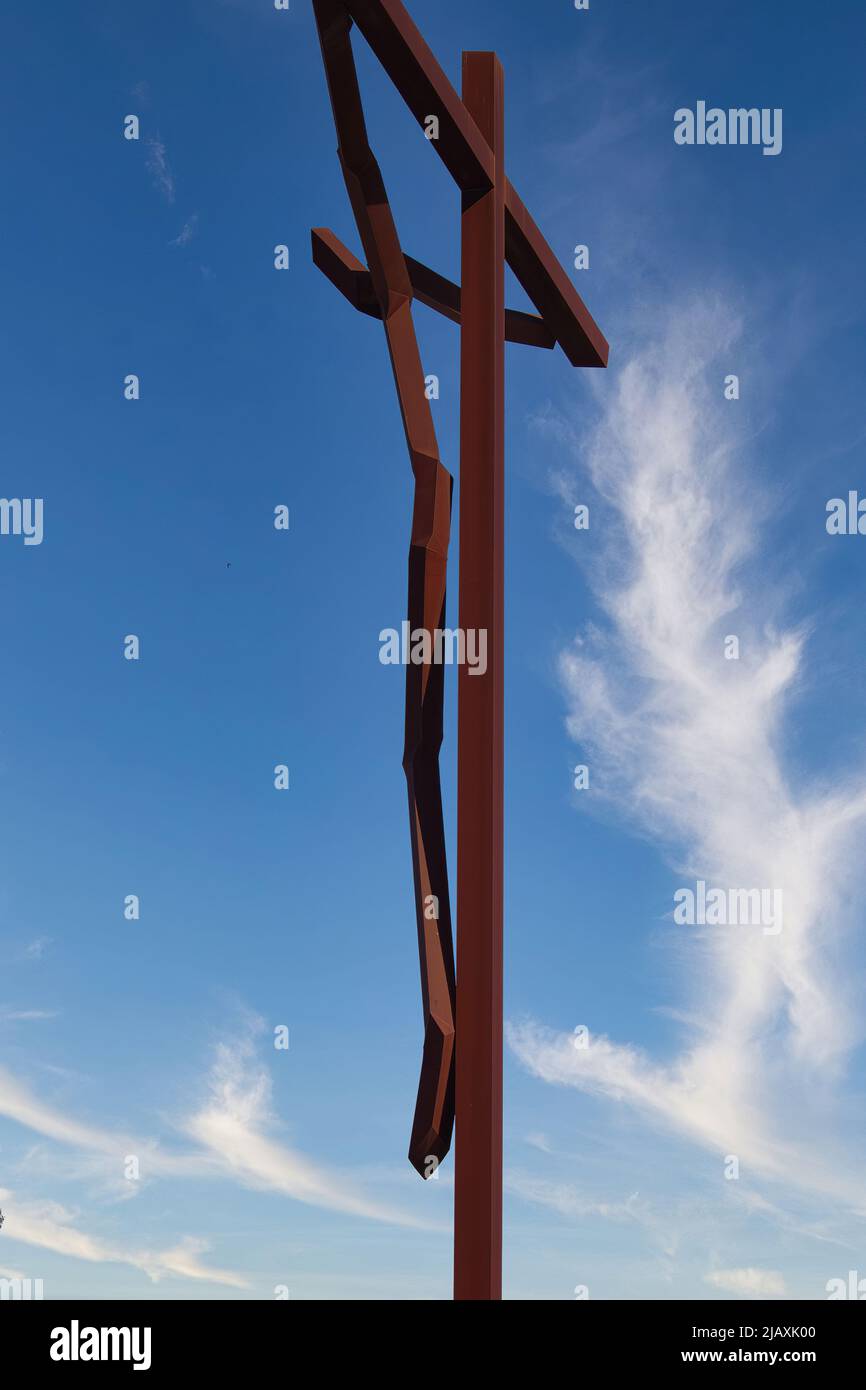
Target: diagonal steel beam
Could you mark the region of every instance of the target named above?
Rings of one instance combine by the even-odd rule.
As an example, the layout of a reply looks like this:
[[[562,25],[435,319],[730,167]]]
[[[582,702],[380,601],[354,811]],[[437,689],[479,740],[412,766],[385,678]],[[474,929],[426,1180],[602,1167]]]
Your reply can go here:
[[[573,365],[577,367],[607,367],[609,353],[608,344],[560,263],[510,182],[506,181],[505,201],[506,245],[507,262]]]
[[[439,117],[439,138],[430,142],[462,191],[478,193],[492,186],[495,162],[489,145],[400,0],[345,0],[345,7],[417,120],[423,125],[430,114]],[[601,367],[608,365],[608,343],[511,183],[506,180],[506,260],[574,366]]]
[[[428,631],[445,623],[445,583],[453,481],[440,460],[412,317],[413,297],[461,326],[461,471],[460,624],[489,634],[487,672],[458,672],[458,882],[460,990],[456,999],[438,757],[442,738],[443,668],[434,661],[407,671],[405,751],[425,1022],[424,1056],[409,1156],[425,1177],[449,1147],[456,1102],[458,1138],[455,1184],[455,1298],[492,1300],[501,1297],[502,1095],[503,682],[504,346],[506,338],[548,348],[558,342],[574,366],[605,367],[609,345],[504,172],[504,82],[495,54],[464,53],[462,102],[399,0],[313,0],[337,132],[342,169],[367,261],[366,266],[324,228],[313,233],[314,261],[354,307],[384,323],[415,481],[409,588],[410,626]],[[437,117],[435,148],[462,192],[463,268],[460,287],[403,253],[378,165],[369,146],[350,37],[354,21],[420,124]],[[505,310],[503,291],[507,262],[539,312],[538,316]]]
[[[429,115],[434,114],[439,118],[439,137],[433,144],[458,186],[463,190],[492,186],[494,160],[488,144],[400,0],[345,0],[346,9],[415,117],[423,125]]]

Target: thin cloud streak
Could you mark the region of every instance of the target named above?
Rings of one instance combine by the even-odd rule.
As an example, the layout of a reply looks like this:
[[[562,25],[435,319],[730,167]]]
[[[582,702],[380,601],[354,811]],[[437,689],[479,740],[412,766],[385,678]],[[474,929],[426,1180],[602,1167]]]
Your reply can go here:
[[[4,1240],[24,1243],[68,1257],[93,1263],[121,1263],[143,1271],[154,1282],[171,1275],[243,1289],[249,1284],[245,1277],[230,1271],[208,1267],[198,1257],[209,1248],[207,1242],[186,1236],[175,1246],[161,1252],[138,1251],[117,1246],[82,1231],[73,1224],[74,1214],[56,1202],[19,1202],[11,1191],[0,1189],[0,1201],[4,1206],[7,1218],[4,1230]]]
[[[439,1230],[438,1223],[366,1197],[350,1174],[328,1169],[276,1139],[269,1133],[275,1122],[270,1105],[271,1081],[264,1067],[256,1062],[252,1036],[218,1045],[204,1105],[178,1121],[177,1129],[195,1142],[195,1147],[181,1152],[167,1150],[149,1139],[135,1138],[83,1123],[73,1116],[44,1104],[5,1070],[0,1067],[0,1114],[63,1145],[99,1156],[96,1170],[125,1195],[137,1193],[139,1184],[129,1184],[122,1178],[124,1161],[129,1154],[138,1157],[142,1181],[157,1177],[167,1178],[226,1179],[254,1189],[274,1192],[302,1203],[361,1218],[409,1228]]]
[[[705,1282],[720,1290],[747,1298],[785,1298],[787,1294],[784,1277],[780,1272],[750,1268],[712,1271],[704,1276]]]
[[[162,195],[169,204],[173,204],[175,199],[175,188],[174,179],[168,162],[166,146],[158,136],[148,138],[145,143],[146,147],[145,164],[154,186]]]
[[[521,1171],[509,1170],[504,1174],[504,1187],[506,1192],[523,1200],[543,1206],[571,1219],[582,1219],[597,1217],[621,1221],[639,1219],[638,1194],[634,1193],[627,1200],[614,1202],[600,1201],[586,1196],[569,1183],[544,1179]]]
[[[52,1020],[60,1015],[55,1011],[33,1009],[35,1010],[0,1010],[0,1022],[18,1022]]]
[[[231,1046],[220,1043],[210,1081],[210,1096],[205,1106],[186,1121],[185,1130],[226,1172],[248,1186],[275,1191],[302,1202],[351,1215],[419,1229],[430,1229],[432,1223],[373,1201],[362,1194],[348,1177],[328,1171],[267,1134],[272,1123],[270,1078],[264,1068],[256,1063],[253,1039],[248,1038]]]
[[[184,224],[180,232],[170,243],[173,246],[182,247],[188,245],[192,240],[196,234],[198,221],[198,214],[193,214]]]

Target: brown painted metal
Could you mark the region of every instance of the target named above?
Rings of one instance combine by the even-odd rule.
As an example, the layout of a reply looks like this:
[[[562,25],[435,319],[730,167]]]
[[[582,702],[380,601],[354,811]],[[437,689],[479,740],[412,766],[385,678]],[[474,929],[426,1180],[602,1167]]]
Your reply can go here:
[[[506,180],[506,260],[573,365],[583,367],[607,367],[609,353],[608,344],[561,265],[511,184]]]
[[[367,258],[375,299],[384,324],[415,483],[414,509],[409,558],[408,617],[411,631],[443,629],[445,625],[446,586],[453,480],[441,462],[412,316],[412,288],[379,167],[369,145],[351,44],[349,16],[339,0],[313,0],[339,143],[340,162]],[[430,1177],[450,1149],[454,1109],[455,980],[450,901],[439,771],[439,753],[443,733],[444,665],[429,663],[407,666],[405,743],[403,764],[407,780],[425,1032],[421,1072],[409,1152],[410,1161],[423,1177]]]
[[[493,185],[463,192],[460,483],[460,628],[487,632],[487,671],[482,677],[464,665],[459,671],[457,916],[459,922],[456,1082],[456,1110],[454,1294],[457,1299],[492,1300],[501,1298],[502,1210],[503,772],[504,446],[505,242],[504,75],[495,53],[463,54],[463,99],[494,155]]]
[[[431,114],[439,117],[440,137],[430,142],[462,191],[476,190],[493,183],[493,158],[488,141],[463,103],[400,0],[345,0],[346,7],[416,119],[423,125]],[[574,366],[606,367],[609,349],[606,340],[511,183],[506,180],[506,260]]]
[[[461,101],[400,0],[313,0],[339,143],[339,156],[367,262],[360,261],[326,228],[312,232],[313,260],[356,309],[383,321],[416,485],[409,567],[409,619],[412,630],[443,628],[453,479],[441,463],[412,316],[413,297],[461,326],[460,628],[487,630],[487,671],[483,677],[459,667],[458,850],[459,992],[455,988],[447,866],[439,774],[444,694],[443,665],[407,667],[405,749],[425,1030],[424,1052],[410,1148],[410,1161],[427,1178],[448,1151],[454,1119],[456,1074],[455,1298],[491,1300],[501,1298],[502,1069],[504,341],[551,348],[558,342],[574,366],[605,367],[609,345],[504,172],[504,75],[495,54],[465,53]],[[436,115],[440,137],[431,142],[462,192],[463,286],[456,285],[402,252],[378,163],[370,150],[350,39],[353,20],[421,125]],[[504,268],[508,263],[539,312],[537,316],[504,308]]]
[[[313,228],[311,234],[313,262],[326,276],[355,309],[381,320],[382,314],[373,286],[372,278],[366,266],[327,228]]]
[[[369,271],[329,229],[317,228],[312,231],[313,262],[355,308],[375,318],[382,318]],[[415,299],[457,324],[461,323],[461,288],[410,256],[405,259]],[[505,309],[506,341],[549,349],[555,348],[557,340],[541,317],[516,310]]]
[[[475,188],[492,182],[493,160],[489,146],[400,0],[345,0],[347,9],[391,80],[418,121],[423,125],[429,115],[436,114],[440,124],[439,138],[431,142],[460,189]]]

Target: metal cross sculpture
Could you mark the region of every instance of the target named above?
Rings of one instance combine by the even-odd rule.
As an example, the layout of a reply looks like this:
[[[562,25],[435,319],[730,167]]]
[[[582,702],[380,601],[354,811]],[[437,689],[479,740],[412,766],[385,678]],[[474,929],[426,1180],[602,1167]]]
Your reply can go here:
[[[439,766],[443,729],[444,665],[434,659],[407,667],[404,767],[408,791],[425,1036],[409,1158],[422,1177],[430,1177],[450,1148],[456,1113],[454,1253],[454,1297],[492,1301],[501,1297],[502,1071],[504,344],[508,341],[563,350],[574,367],[606,367],[609,346],[506,175],[504,161],[504,81],[495,53],[463,53],[463,99],[457,95],[400,0],[313,0],[345,181],[367,262],[366,267],[326,228],[312,231],[313,260],[355,308],[384,323],[415,483],[409,566],[408,616],[410,633],[429,633],[427,651],[435,651],[433,635],[444,628],[453,479],[441,461],[412,314],[413,298],[461,325],[460,520],[459,630],[487,632],[486,674],[458,670],[457,970],[456,982]],[[350,32],[354,22],[450,171],[462,194],[462,286],[456,286],[403,252],[377,161],[369,145]],[[539,312],[535,315],[504,308],[506,262]]]

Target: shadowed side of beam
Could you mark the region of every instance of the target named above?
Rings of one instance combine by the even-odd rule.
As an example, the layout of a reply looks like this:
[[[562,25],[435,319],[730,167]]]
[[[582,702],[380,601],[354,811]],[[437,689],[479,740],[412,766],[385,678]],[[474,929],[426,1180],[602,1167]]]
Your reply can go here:
[[[314,228],[311,234],[313,262],[355,309],[381,320],[382,315],[369,270],[328,228]]]
[[[434,143],[436,151],[460,188],[466,190],[491,186],[494,174],[494,160],[488,144],[418,29],[400,0],[345,0],[346,9],[420,125],[433,113],[439,119],[439,135]]]
[[[356,309],[373,317],[381,317],[369,271],[339,240],[329,229],[317,228],[312,231],[313,262]],[[406,256],[405,260],[415,299],[457,324],[461,323],[461,288],[412,257]],[[506,341],[548,349],[555,348],[557,339],[541,317],[516,310],[506,310]]]

